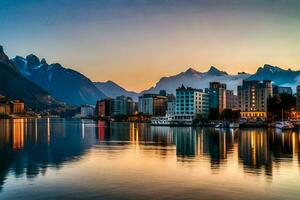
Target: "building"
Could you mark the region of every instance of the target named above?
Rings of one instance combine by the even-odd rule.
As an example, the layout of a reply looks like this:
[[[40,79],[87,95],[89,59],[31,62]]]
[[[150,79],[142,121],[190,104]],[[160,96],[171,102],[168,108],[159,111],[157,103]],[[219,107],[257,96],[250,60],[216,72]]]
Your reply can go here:
[[[25,111],[25,106],[23,102],[19,100],[14,100],[10,102],[11,108],[11,114],[23,114]]]
[[[139,111],[140,112],[146,115],[157,116],[164,116],[166,115],[167,107],[168,96],[163,96],[156,94],[143,94],[143,95],[139,97],[138,109]]]
[[[237,95],[235,95],[233,90],[226,90],[226,108],[229,109],[235,110],[238,109],[238,99]]]
[[[206,89],[206,93],[209,93],[209,108],[212,109],[217,109],[220,114],[226,107],[226,84],[225,84],[218,82],[211,82],[209,83],[209,87],[210,88]]]
[[[238,101],[239,109],[241,112],[241,117],[252,118],[258,118],[256,117],[266,118],[267,116],[267,102],[269,97],[273,96],[272,84],[271,81],[245,81],[244,79],[242,86],[238,86]]]
[[[131,97],[119,96],[120,97],[116,97],[116,99],[114,101],[113,111],[113,115],[132,115],[134,114],[136,110],[135,107],[135,103],[132,99]]]
[[[289,94],[292,95],[293,93],[292,89],[291,87],[287,87],[279,86],[274,85],[273,88],[273,95]]]
[[[9,102],[4,98],[0,98],[0,115],[7,115],[11,114],[11,106]]]
[[[107,98],[99,101],[97,101],[96,106],[96,113],[97,117],[108,117],[112,116],[113,112],[113,99],[111,98]]]
[[[168,96],[167,109],[167,115],[172,115],[173,117],[176,113],[175,111],[176,109],[176,97],[172,94]]]
[[[89,105],[84,105],[80,107],[80,117],[93,117],[95,114],[95,108],[93,106]]]
[[[296,111],[300,112],[300,85],[298,85],[296,89],[297,90],[296,93]]]
[[[204,92],[201,90],[188,87],[184,87],[183,84],[181,87],[176,90],[176,112],[175,119],[179,120],[183,120],[190,121],[194,119],[197,114],[201,114],[204,118],[208,117],[209,113],[209,94]]]

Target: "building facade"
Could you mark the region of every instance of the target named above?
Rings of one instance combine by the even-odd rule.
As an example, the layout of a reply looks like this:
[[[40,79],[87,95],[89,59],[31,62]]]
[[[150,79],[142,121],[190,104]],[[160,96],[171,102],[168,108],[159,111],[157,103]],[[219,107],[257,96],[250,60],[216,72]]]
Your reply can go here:
[[[104,99],[99,101],[97,101],[96,106],[96,113],[97,117],[108,117],[112,116],[113,112],[113,99],[109,98]]]
[[[136,110],[135,109],[135,103],[132,99],[131,97],[119,96],[118,98],[117,96],[115,100],[114,98],[113,114],[116,115],[133,115]]]
[[[209,114],[209,94],[204,92],[201,90],[182,86],[176,90],[176,110],[175,119],[181,120],[185,120],[190,121],[194,119],[197,114],[201,114],[203,118],[207,118]]]
[[[239,109],[241,112],[241,117],[251,118],[255,118],[259,117],[262,118],[266,118],[267,116],[267,106],[268,98],[273,96],[272,84],[271,81],[245,81],[244,79],[242,86],[238,86],[238,99]]]
[[[168,96],[167,109],[167,115],[172,115],[173,117],[176,113],[176,97],[172,94]]]
[[[289,94],[292,95],[293,93],[292,88],[290,87],[276,86],[277,85],[273,86],[273,95]]]
[[[298,85],[296,89],[297,90],[296,93],[296,111],[300,112],[300,85]]]
[[[93,117],[95,114],[95,107],[88,105],[84,105],[80,107],[80,117]]]
[[[167,107],[168,96],[163,96],[156,94],[145,94],[139,97],[139,99],[138,108],[139,112],[145,114],[145,115],[158,116],[164,116],[166,115]]]
[[[9,103],[10,102],[2,101],[0,103],[0,115],[7,115],[11,114],[11,107]]]
[[[226,90],[226,109],[230,109],[234,110],[238,109],[238,99],[237,95],[235,95],[233,90]]]
[[[11,113],[14,114],[23,114],[25,111],[25,104],[21,101],[19,100],[15,100],[10,102],[11,106]]]
[[[218,82],[210,82],[209,84],[209,88],[205,90],[208,94],[209,92],[209,108],[212,109],[217,109],[220,114],[226,107],[226,84],[225,84]]]

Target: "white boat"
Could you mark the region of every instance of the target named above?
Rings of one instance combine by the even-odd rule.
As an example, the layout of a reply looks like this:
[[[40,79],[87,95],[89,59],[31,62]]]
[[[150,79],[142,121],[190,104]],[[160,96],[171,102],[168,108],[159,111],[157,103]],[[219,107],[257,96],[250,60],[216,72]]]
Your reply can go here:
[[[280,121],[276,122],[274,126],[275,126],[275,128],[283,130],[294,129],[295,127],[291,122],[287,121]]]
[[[224,127],[222,123],[217,123],[215,126],[215,128],[223,128]]]
[[[235,122],[229,124],[229,128],[239,128],[240,127],[239,123],[233,123]]]
[[[157,126],[163,125],[167,126],[172,124],[173,119],[172,116],[163,116],[161,117],[152,117],[151,120],[151,125],[159,125]]]

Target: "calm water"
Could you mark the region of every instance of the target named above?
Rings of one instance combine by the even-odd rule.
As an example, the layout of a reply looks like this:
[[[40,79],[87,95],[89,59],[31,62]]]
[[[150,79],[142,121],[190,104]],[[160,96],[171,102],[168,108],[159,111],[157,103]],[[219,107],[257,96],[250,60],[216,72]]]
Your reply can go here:
[[[84,121],[51,120],[47,119],[35,120],[0,120],[0,199],[242,199],[300,199],[300,175],[299,132],[288,131],[283,133],[264,129],[224,130],[217,130],[210,128],[196,128],[182,127],[178,128],[160,127],[152,127],[146,124],[113,123],[109,125],[102,122]]]

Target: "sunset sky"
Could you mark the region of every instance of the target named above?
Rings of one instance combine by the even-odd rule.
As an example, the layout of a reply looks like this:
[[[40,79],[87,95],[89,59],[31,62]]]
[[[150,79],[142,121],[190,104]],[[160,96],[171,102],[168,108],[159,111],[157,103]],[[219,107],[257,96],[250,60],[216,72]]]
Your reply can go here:
[[[183,71],[190,67],[200,71],[207,71],[211,64],[230,73],[236,73],[240,71],[255,72],[258,67],[266,63],[276,65],[285,68],[300,69],[300,1],[296,0],[164,0],[46,0],[0,0],[0,44],[4,46],[6,53],[11,57],[18,55],[25,56],[32,53],[40,57],[45,57],[49,63],[58,62],[65,66],[79,71],[94,81],[102,81],[111,80],[130,90],[140,91],[151,87],[163,76],[173,75]]]

